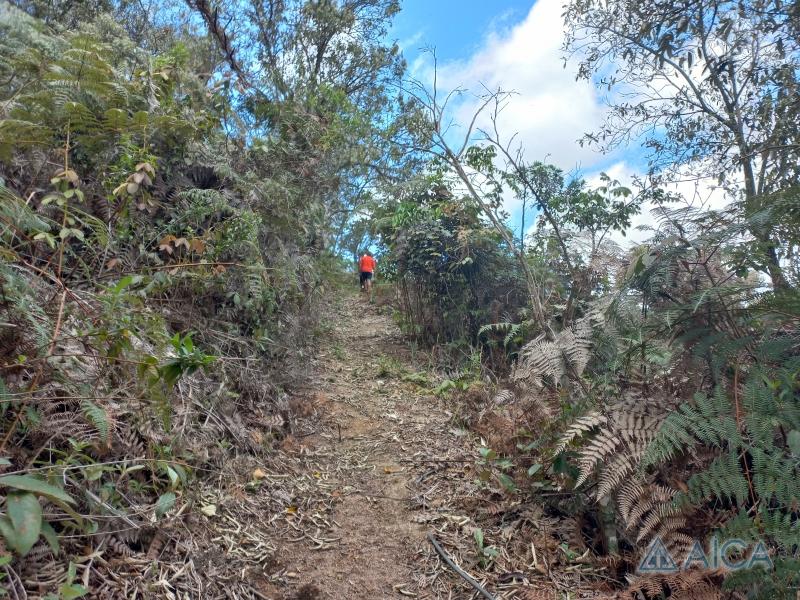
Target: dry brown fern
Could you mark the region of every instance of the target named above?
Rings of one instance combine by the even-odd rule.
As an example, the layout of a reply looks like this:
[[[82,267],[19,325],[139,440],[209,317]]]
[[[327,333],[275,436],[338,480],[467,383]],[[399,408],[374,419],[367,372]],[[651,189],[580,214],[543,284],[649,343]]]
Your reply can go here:
[[[542,334],[524,345],[520,350],[519,359],[512,374],[512,381],[521,386],[530,386],[538,390],[548,385],[557,387],[565,376],[579,377],[587,366],[591,356],[593,329],[605,323],[605,312],[609,301],[603,300],[594,304],[585,316],[575,321],[573,325],[556,334],[554,339],[548,339],[548,335]]]
[[[638,478],[632,478],[619,488],[617,495],[617,507],[627,528],[636,523],[647,513],[660,504],[670,502],[676,493],[673,489],[661,485],[650,483],[646,485]]]
[[[69,400],[54,400],[39,403],[39,421],[31,431],[37,435],[48,438],[56,442],[65,441],[70,438],[79,442],[90,443],[98,440],[97,431],[83,416],[77,403]],[[48,389],[47,393],[53,394],[53,389]]]
[[[141,438],[138,432],[132,427],[126,427],[126,428],[115,431],[115,438],[121,449],[121,452],[125,457],[136,458],[144,457],[146,449],[145,443]]]
[[[558,590],[554,589],[530,588],[522,588],[517,590],[517,594],[515,597],[521,600],[556,600],[559,598],[559,594]]]
[[[505,404],[511,402],[516,398],[516,394],[512,390],[508,389],[499,390],[494,396],[492,400],[494,404],[500,405]]]
[[[609,494],[623,481],[633,473],[645,448],[654,437],[671,403],[662,398],[645,398],[634,393],[630,393],[601,413],[595,412],[576,420],[563,437],[558,447],[559,451],[578,437],[585,437],[597,428],[597,432],[579,451],[580,474],[576,486],[582,485],[594,472],[598,465],[603,465],[596,497],[601,498]]]
[[[598,411],[596,411],[587,415],[577,418],[562,436],[559,442],[554,449],[554,454],[559,454],[575,439],[584,435],[594,428],[607,424],[607,417]]]
[[[30,550],[25,557],[24,561],[20,561],[21,569],[21,574],[35,574],[40,572],[49,564],[53,561],[54,556],[51,548],[47,545],[40,542]]]
[[[648,600],[653,599],[668,597],[672,600],[721,600],[723,596],[720,590],[721,574],[715,571],[693,569],[686,571],[680,571],[673,573],[664,573],[650,574],[638,577],[633,580],[626,592],[629,598],[644,598]]]
[[[500,407],[497,407],[492,409],[483,411],[479,414],[476,422],[471,428],[485,439],[489,447],[498,452],[505,454],[509,454],[513,453],[516,447],[516,435],[519,428],[518,421]]]
[[[155,532],[148,545],[146,556],[149,559],[154,560],[158,558],[162,551],[163,551],[168,540],[167,535],[164,529],[159,528]]]
[[[634,474],[644,451],[642,447],[638,446],[633,446],[629,452],[624,451],[619,453],[608,461],[601,470],[595,495],[597,499],[605,498],[614,490],[618,488],[623,482],[630,481]]]
[[[570,372],[570,367],[578,376],[582,373],[590,357],[590,344],[587,339],[581,337],[571,330],[564,330],[557,335],[555,340],[548,340],[543,334],[526,344],[521,350],[519,360],[512,375],[512,379],[516,384],[529,385],[537,389],[541,389],[548,385],[558,386],[562,378]]]
[[[653,540],[657,539],[661,541],[673,557],[684,557],[695,541],[686,532],[689,528],[687,523],[690,513],[687,508],[676,506],[673,502],[676,491],[668,487],[650,482],[644,482],[635,477],[623,483],[616,493],[617,507],[624,528],[634,540],[638,548],[647,548]]]
[[[104,541],[107,548],[114,554],[118,556],[129,557],[142,554],[142,540],[144,536],[143,530],[138,528],[130,528],[126,529],[121,529],[108,534],[104,537]]]
[[[673,504],[676,491],[642,476],[639,472],[639,465],[645,450],[656,434],[661,423],[674,402],[670,397],[643,397],[636,393],[629,393],[626,397],[602,411],[596,411],[575,420],[562,437],[556,451],[561,451],[569,445],[583,443],[578,452],[579,475],[574,486],[579,487],[592,476],[596,476],[597,486],[593,493],[595,499],[614,498],[624,531],[636,545],[645,548],[657,536],[674,555],[680,556],[691,546],[692,540],[685,532],[687,525],[687,513]]]

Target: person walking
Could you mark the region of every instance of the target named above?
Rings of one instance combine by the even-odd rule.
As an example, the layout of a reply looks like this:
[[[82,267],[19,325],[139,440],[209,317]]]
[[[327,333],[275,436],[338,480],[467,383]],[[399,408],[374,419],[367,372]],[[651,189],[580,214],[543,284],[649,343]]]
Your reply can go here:
[[[369,294],[371,292],[372,282],[376,265],[376,261],[373,257],[371,251],[367,251],[360,257],[359,261],[360,281],[361,289]]]

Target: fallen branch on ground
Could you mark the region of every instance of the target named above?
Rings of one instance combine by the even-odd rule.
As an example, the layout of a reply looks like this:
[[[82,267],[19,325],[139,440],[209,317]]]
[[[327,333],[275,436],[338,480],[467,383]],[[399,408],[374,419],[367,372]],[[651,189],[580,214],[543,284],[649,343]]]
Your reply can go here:
[[[457,565],[445,551],[438,542],[432,533],[429,532],[427,536],[428,539],[434,548],[448,566],[453,570],[476,590],[488,600],[494,600],[494,597],[472,577]]]

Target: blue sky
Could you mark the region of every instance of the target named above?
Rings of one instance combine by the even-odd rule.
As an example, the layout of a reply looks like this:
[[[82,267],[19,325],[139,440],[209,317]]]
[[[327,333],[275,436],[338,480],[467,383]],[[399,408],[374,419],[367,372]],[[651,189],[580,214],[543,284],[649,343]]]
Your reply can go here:
[[[392,37],[403,43],[411,42],[403,51],[410,61],[417,57],[416,48],[426,45],[436,46],[438,55],[444,60],[457,60],[468,56],[476,51],[489,30],[503,24],[521,21],[528,13],[532,5],[531,0],[505,0],[501,1],[461,0],[402,0],[402,11],[395,19]]]
[[[493,89],[499,87],[518,93],[509,106],[508,135],[519,132],[522,143],[531,153],[530,160],[548,160],[567,170],[589,174],[613,165],[619,157],[609,157],[581,148],[576,139],[602,123],[603,101],[590,82],[574,82],[575,65],[563,66],[561,45],[563,40],[562,0],[401,0],[401,10],[389,35],[400,43],[413,77],[425,81],[431,70],[430,56],[420,50],[425,47],[435,47],[439,66],[439,80],[445,93],[447,88],[461,87],[481,94],[483,84]],[[468,122],[477,103],[467,99],[453,112],[456,122]],[[546,142],[552,143],[552,148],[543,147]]]
[[[430,57],[418,50],[425,46],[435,46],[439,63],[438,80],[442,91],[463,87],[476,93],[464,96],[451,110],[455,123],[468,124],[479,102],[477,95],[484,87],[517,92],[498,119],[501,134],[507,139],[515,135],[529,161],[542,160],[556,165],[566,172],[579,175],[594,183],[602,171],[627,185],[636,173],[642,173],[645,167],[643,149],[637,145],[604,155],[594,149],[580,145],[578,141],[585,133],[599,129],[605,118],[607,107],[602,93],[591,82],[575,80],[577,64],[568,62],[564,68],[562,0],[401,0],[402,8],[389,35],[399,43],[409,64],[410,75],[424,83],[433,80]],[[519,224],[519,205],[511,198],[504,204],[512,216],[511,226]],[[648,211],[633,220],[634,226],[652,222]],[[488,126],[487,120],[478,125]]]

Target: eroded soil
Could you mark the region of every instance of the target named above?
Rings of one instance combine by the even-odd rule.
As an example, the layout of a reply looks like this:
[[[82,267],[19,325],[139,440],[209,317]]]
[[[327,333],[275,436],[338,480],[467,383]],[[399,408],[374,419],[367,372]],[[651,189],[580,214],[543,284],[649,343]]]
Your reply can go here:
[[[477,592],[438,556],[427,536],[432,534],[450,558],[488,590],[483,597],[505,600],[553,599],[582,587],[582,564],[563,575],[555,567],[562,560],[559,545],[577,529],[573,521],[543,516],[541,508],[521,494],[510,493],[490,477],[478,457],[478,445],[513,446],[514,420],[483,396],[443,399],[432,394],[436,379],[425,371],[425,355],[412,356],[411,346],[388,315],[356,294],[332,301],[320,349],[308,357],[306,378],[280,403],[284,416],[273,423],[251,419],[253,443],[271,449],[268,453],[237,453],[229,458],[218,483],[209,479],[200,494],[201,509],[214,508],[208,516],[193,514],[187,519],[191,561],[171,567],[180,571],[160,577],[177,589],[176,581],[214,582],[213,596],[204,591],[201,598],[289,600],[416,598],[434,600],[478,598]],[[475,540],[480,539],[492,553],[483,555]]]
[[[315,382],[316,400],[326,412],[324,431],[305,440],[309,452],[329,457],[319,464],[319,475],[332,487],[331,492],[337,499],[327,519],[334,527],[320,535],[328,540],[318,549],[304,545],[286,550],[301,584],[317,588],[319,598],[390,598],[413,594],[416,555],[426,543],[427,529],[417,515],[421,502],[416,459],[430,454],[431,441],[441,437],[451,417],[441,407],[439,401],[412,383],[403,381],[402,372],[414,372],[408,347],[391,319],[361,298],[352,297],[338,307],[330,344],[321,353],[320,370]]]

